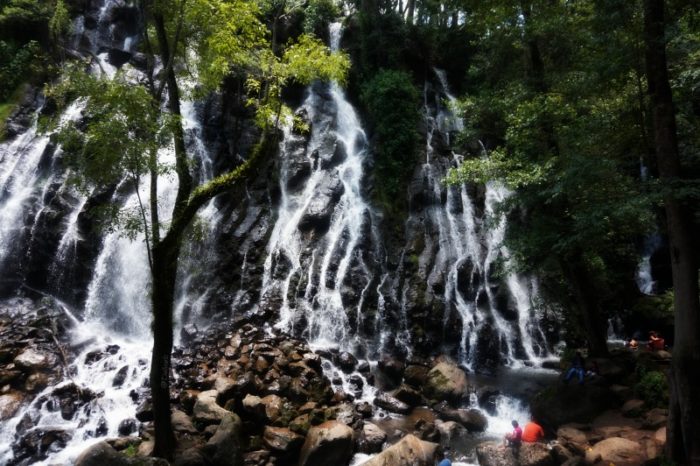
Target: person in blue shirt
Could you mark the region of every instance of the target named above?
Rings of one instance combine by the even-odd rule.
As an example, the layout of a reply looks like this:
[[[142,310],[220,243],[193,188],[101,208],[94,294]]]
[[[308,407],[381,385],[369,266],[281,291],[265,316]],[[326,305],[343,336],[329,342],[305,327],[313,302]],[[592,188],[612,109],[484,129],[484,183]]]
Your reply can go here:
[[[441,455],[441,460],[438,464],[438,466],[452,466],[452,465],[451,461],[447,458],[447,456],[449,452],[449,447],[445,447]]]

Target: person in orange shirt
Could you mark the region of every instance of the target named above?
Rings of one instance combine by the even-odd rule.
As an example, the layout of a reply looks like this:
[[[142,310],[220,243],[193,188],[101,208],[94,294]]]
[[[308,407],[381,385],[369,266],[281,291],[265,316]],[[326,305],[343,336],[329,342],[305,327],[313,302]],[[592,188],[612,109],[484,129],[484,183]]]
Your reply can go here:
[[[530,419],[532,420],[526,424],[523,430],[522,437],[522,442],[532,443],[540,441],[544,439],[544,432],[541,426],[536,423],[534,419]]]

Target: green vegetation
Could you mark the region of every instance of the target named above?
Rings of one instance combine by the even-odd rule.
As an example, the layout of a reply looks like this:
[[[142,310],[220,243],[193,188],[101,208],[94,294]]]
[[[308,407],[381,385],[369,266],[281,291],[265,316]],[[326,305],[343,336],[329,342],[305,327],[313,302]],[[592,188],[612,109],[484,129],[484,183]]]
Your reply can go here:
[[[367,82],[362,93],[362,100],[374,125],[377,141],[377,148],[375,156],[375,173],[380,181],[377,185],[380,198],[386,206],[396,204],[396,200],[404,198],[402,191],[415,165],[418,142],[419,100],[418,94],[408,74],[404,72],[391,70],[380,70],[373,79]]]
[[[664,407],[668,406],[669,398],[669,389],[666,375],[662,372],[658,371],[644,371],[634,389],[636,395],[645,402],[646,406],[650,408],[655,407]]]

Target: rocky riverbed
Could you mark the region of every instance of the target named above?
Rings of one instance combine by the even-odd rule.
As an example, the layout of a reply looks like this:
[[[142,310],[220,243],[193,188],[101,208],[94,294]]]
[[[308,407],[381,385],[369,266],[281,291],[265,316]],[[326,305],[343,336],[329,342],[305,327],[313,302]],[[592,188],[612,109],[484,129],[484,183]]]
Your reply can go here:
[[[182,330],[180,346],[174,351],[175,378],[172,383],[172,417],[179,443],[174,465],[217,465],[276,466],[289,465],[432,465],[443,447],[450,446],[454,461],[480,462],[481,466],[607,464],[623,465],[656,464],[665,446],[666,410],[646,406],[631,386],[636,366],[664,369],[670,355],[664,352],[616,352],[611,358],[597,360],[600,374],[583,385],[555,382],[543,390],[531,391],[530,409],[547,431],[549,443],[523,445],[519,452],[503,449],[488,424],[502,390],[491,379],[468,374],[447,357],[403,360],[388,358],[373,362],[358,360],[351,354],[330,349],[312,349],[305,342],[241,318],[223,321],[205,330],[190,325]],[[71,317],[60,306],[47,302],[17,299],[0,306],[0,376],[2,380],[0,414],[4,423],[31,403],[68,420],[86,412],[106,393],[70,382],[74,358],[80,353],[84,364],[98,364],[120,350],[114,345],[85,353],[70,342]],[[108,437],[107,420],[83,434],[92,445],[75,461],[77,465],[114,464],[166,464],[148,457],[152,449],[152,415],[146,379],[130,393],[136,413],[119,420],[117,437]],[[11,444],[13,455],[8,464],[27,465],[41,461],[65,446],[75,432],[36,425],[28,413],[16,426]],[[126,365],[110,371],[111,384],[121,384],[135,369]]]

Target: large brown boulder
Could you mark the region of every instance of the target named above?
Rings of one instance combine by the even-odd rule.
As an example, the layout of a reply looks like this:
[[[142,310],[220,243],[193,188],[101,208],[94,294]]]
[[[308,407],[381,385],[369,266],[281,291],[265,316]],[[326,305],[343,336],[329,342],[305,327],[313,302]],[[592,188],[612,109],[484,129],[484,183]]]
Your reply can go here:
[[[363,464],[362,466],[403,466],[407,465],[416,466],[433,466],[436,459],[435,457],[438,444],[421,440],[416,436],[409,434],[403,438],[398,442]]]
[[[586,452],[586,463],[591,464],[601,461],[605,464],[615,464],[615,466],[637,466],[644,463],[645,458],[642,447],[639,443],[620,437],[612,437],[601,441],[595,444],[591,449]]]
[[[301,446],[304,438],[287,428],[267,426],[264,430],[263,437],[264,443],[272,450],[285,453],[295,453]]]
[[[580,430],[573,425],[564,425],[557,430],[557,437],[560,444],[561,444],[571,451],[578,454],[583,455],[588,447],[588,441],[586,433]]]
[[[0,395],[0,421],[4,421],[11,418],[16,414],[20,407],[23,400],[23,395],[19,392],[13,392],[4,395]]]
[[[440,362],[429,371],[424,389],[425,395],[429,398],[437,400],[446,400],[452,402],[457,402],[467,394],[468,386],[467,378],[465,373],[460,367],[453,363],[449,362]]]
[[[299,466],[309,466],[326,465],[343,466],[348,464],[352,458],[353,450],[353,430],[346,425],[336,421],[329,421],[310,429],[302,448],[300,456]]]

